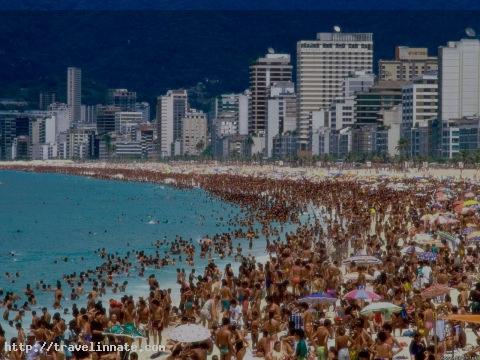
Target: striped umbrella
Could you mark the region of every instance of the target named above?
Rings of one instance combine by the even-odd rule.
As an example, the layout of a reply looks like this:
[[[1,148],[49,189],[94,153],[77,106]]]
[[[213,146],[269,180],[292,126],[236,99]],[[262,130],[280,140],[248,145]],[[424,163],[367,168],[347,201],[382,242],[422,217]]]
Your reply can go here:
[[[434,284],[421,292],[421,296],[426,299],[435,298],[444,295],[448,294],[450,292],[451,288],[446,285],[440,284]]]
[[[442,231],[438,231],[436,234],[442,239],[448,241],[452,243],[456,243],[457,241],[457,240],[456,236],[448,232]]]
[[[354,290],[347,293],[344,297],[345,299],[354,300],[360,300],[377,301],[382,299],[382,297],[372,291],[367,290],[363,288],[359,288],[359,289]]]

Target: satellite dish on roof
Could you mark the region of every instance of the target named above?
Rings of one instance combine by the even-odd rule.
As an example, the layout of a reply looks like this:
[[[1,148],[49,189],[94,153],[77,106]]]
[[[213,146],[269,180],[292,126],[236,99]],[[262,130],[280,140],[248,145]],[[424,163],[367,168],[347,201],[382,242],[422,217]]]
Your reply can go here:
[[[340,26],[336,25],[333,27],[333,30],[337,33],[341,32],[341,30]]]
[[[270,54],[274,54],[275,52],[275,50],[271,47],[268,48],[268,53]]]
[[[471,37],[475,37],[476,35],[476,33],[474,29],[470,27],[469,27],[465,29],[465,32],[467,36]]]

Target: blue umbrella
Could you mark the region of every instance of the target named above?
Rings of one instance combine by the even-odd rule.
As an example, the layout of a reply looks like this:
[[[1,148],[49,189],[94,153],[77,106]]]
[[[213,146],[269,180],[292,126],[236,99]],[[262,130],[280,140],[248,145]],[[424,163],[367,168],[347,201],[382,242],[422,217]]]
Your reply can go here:
[[[320,293],[313,293],[304,297],[299,299],[298,301],[300,302],[304,302],[312,306],[320,304],[334,304],[337,300],[337,298],[333,297],[330,295],[326,293],[318,292]]]
[[[430,251],[426,252],[417,255],[420,260],[427,261],[431,262],[436,261],[438,254]]]

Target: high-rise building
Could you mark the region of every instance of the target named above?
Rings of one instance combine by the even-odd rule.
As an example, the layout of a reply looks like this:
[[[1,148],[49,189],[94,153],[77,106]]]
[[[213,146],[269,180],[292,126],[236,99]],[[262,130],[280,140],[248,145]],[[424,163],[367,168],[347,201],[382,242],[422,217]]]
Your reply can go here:
[[[380,111],[391,108],[402,103],[402,87],[406,85],[409,82],[401,81],[379,81],[376,85],[372,87],[366,92],[356,93],[355,98],[356,102],[355,107],[355,119],[357,124],[374,124],[380,121]]]
[[[293,132],[296,128],[297,104],[297,100],[293,82],[290,81],[286,82],[275,82],[271,84],[269,98],[267,102],[267,125],[265,137],[265,153],[268,158],[272,157],[273,151],[273,141],[276,136],[289,132]]]
[[[353,96],[358,92],[363,92],[367,91],[374,85],[375,81],[375,75],[371,73],[364,71],[354,71],[347,76],[342,82],[342,96],[345,97]]]
[[[389,60],[379,59],[379,80],[404,81],[410,81],[427,72],[436,71],[438,68],[438,62],[437,57],[428,56],[428,48],[412,48],[404,46],[399,46],[395,48],[395,59]]]
[[[81,122],[81,93],[82,89],[81,76],[81,69],[74,67],[69,67],[67,70],[67,104],[69,109],[70,115],[70,125],[74,125]]]
[[[122,111],[129,112],[136,111],[136,106],[137,96],[136,92],[125,89],[109,89],[107,93],[107,105],[118,106]]]
[[[264,136],[266,128],[266,111],[267,101],[271,84],[275,82],[288,81],[292,81],[292,67],[289,54],[277,54],[271,51],[263,57],[259,58],[255,63],[250,66],[250,92],[251,96],[249,106],[249,134],[260,137]]]
[[[120,135],[130,135],[135,134],[139,125],[143,122],[143,114],[140,112],[133,112],[121,111],[115,113],[115,132]],[[134,138],[137,135],[133,135]]]
[[[342,96],[342,88],[343,80],[348,77],[351,72],[360,71],[372,72],[373,56],[373,38],[372,33],[346,33],[337,32],[333,33],[319,33],[316,40],[302,40],[297,43],[297,86],[298,108],[298,129],[299,151],[308,151],[312,127],[312,112],[317,110],[328,109],[334,98]]]
[[[151,118],[150,109],[150,104],[147,102],[137,102],[135,105],[135,110],[136,112],[140,112],[142,113],[143,123],[150,122]]]
[[[96,124],[97,130],[98,135],[102,136],[108,133],[115,132],[116,128],[116,113],[122,111],[119,107],[108,105],[98,105],[97,108],[96,118],[97,120]]]
[[[476,116],[480,115],[480,40],[471,38],[467,38],[456,42],[452,41],[445,46],[439,48],[439,71],[438,75],[439,85],[438,89],[439,103],[439,117],[442,122],[447,122],[451,119],[459,119],[470,116]]]
[[[198,110],[192,109],[186,113],[183,118],[182,155],[191,155],[196,156],[200,155],[207,145],[207,117],[205,113]]]
[[[352,126],[356,121],[355,111],[356,101],[355,96],[349,96],[345,97],[340,97],[333,100],[330,106],[329,111],[329,127],[336,130],[339,130],[345,127]]]
[[[40,92],[39,97],[39,109],[42,110],[48,110],[48,109],[50,105],[56,102],[56,93],[54,92],[48,91],[46,92]]]
[[[214,116],[216,136],[223,136],[239,134],[244,135],[248,135],[248,100],[249,96],[246,92],[242,94],[222,94],[215,99]]]
[[[88,105],[81,105],[81,120],[82,124],[88,124],[92,125],[96,123],[96,106]]]
[[[412,128],[421,126],[422,127],[428,126],[428,121],[436,119],[438,116],[438,86],[437,75],[436,71],[431,73],[426,73],[417,78],[411,83],[402,88],[402,137],[409,139],[409,135]]]
[[[174,147],[176,142],[182,139],[183,118],[188,110],[188,96],[186,90],[169,90],[166,95],[157,98],[156,118],[157,126],[157,136],[159,144],[159,153],[161,157],[169,157],[175,154]]]
[[[16,112],[5,111],[0,113],[0,160],[12,160],[12,147],[14,140],[16,136],[16,120],[18,116]]]

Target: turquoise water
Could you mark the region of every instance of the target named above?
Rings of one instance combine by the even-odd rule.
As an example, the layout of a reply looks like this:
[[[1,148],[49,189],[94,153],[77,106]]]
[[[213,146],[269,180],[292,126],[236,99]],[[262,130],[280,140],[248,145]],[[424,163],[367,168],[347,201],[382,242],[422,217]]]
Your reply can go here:
[[[107,181],[67,175],[29,173],[10,171],[0,171],[0,288],[22,294],[26,284],[30,283],[33,288],[40,279],[54,287],[57,280],[61,280],[64,273],[79,272],[99,265],[102,260],[93,253],[96,249],[104,247],[110,252],[124,253],[130,250],[144,250],[148,253],[154,253],[153,242],[166,236],[170,241],[178,234],[184,238],[197,240],[204,236],[234,229],[227,222],[240,213],[239,208],[212,197],[201,189],[179,190],[164,185],[114,181]],[[118,282],[128,280],[127,294],[147,295],[146,277],[153,272],[163,288],[172,287],[175,295],[175,273],[177,267],[185,268],[188,275],[191,268],[184,263],[157,270],[148,268],[144,278],[137,277],[134,271],[124,279],[117,277]],[[53,293],[35,291],[38,302],[37,308],[53,305]],[[264,242],[258,241],[252,250],[253,254],[264,254]],[[195,266],[198,272],[202,270],[206,261],[197,259]],[[20,273],[20,277],[7,279],[5,272]],[[64,294],[67,298],[71,289],[64,286]],[[70,307],[71,303],[68,299],[63,302],[63,307]],[[8,325],[1,319],[4,328],[10,333]],[[27,316],[24,327],[30,324]],[[19,306],[26,300],[23,296]],[[242,240],[234,241],[235,246]],[[83,298],[79,303],[86,303]],[[227,260],[218,263],[226,264]]]

